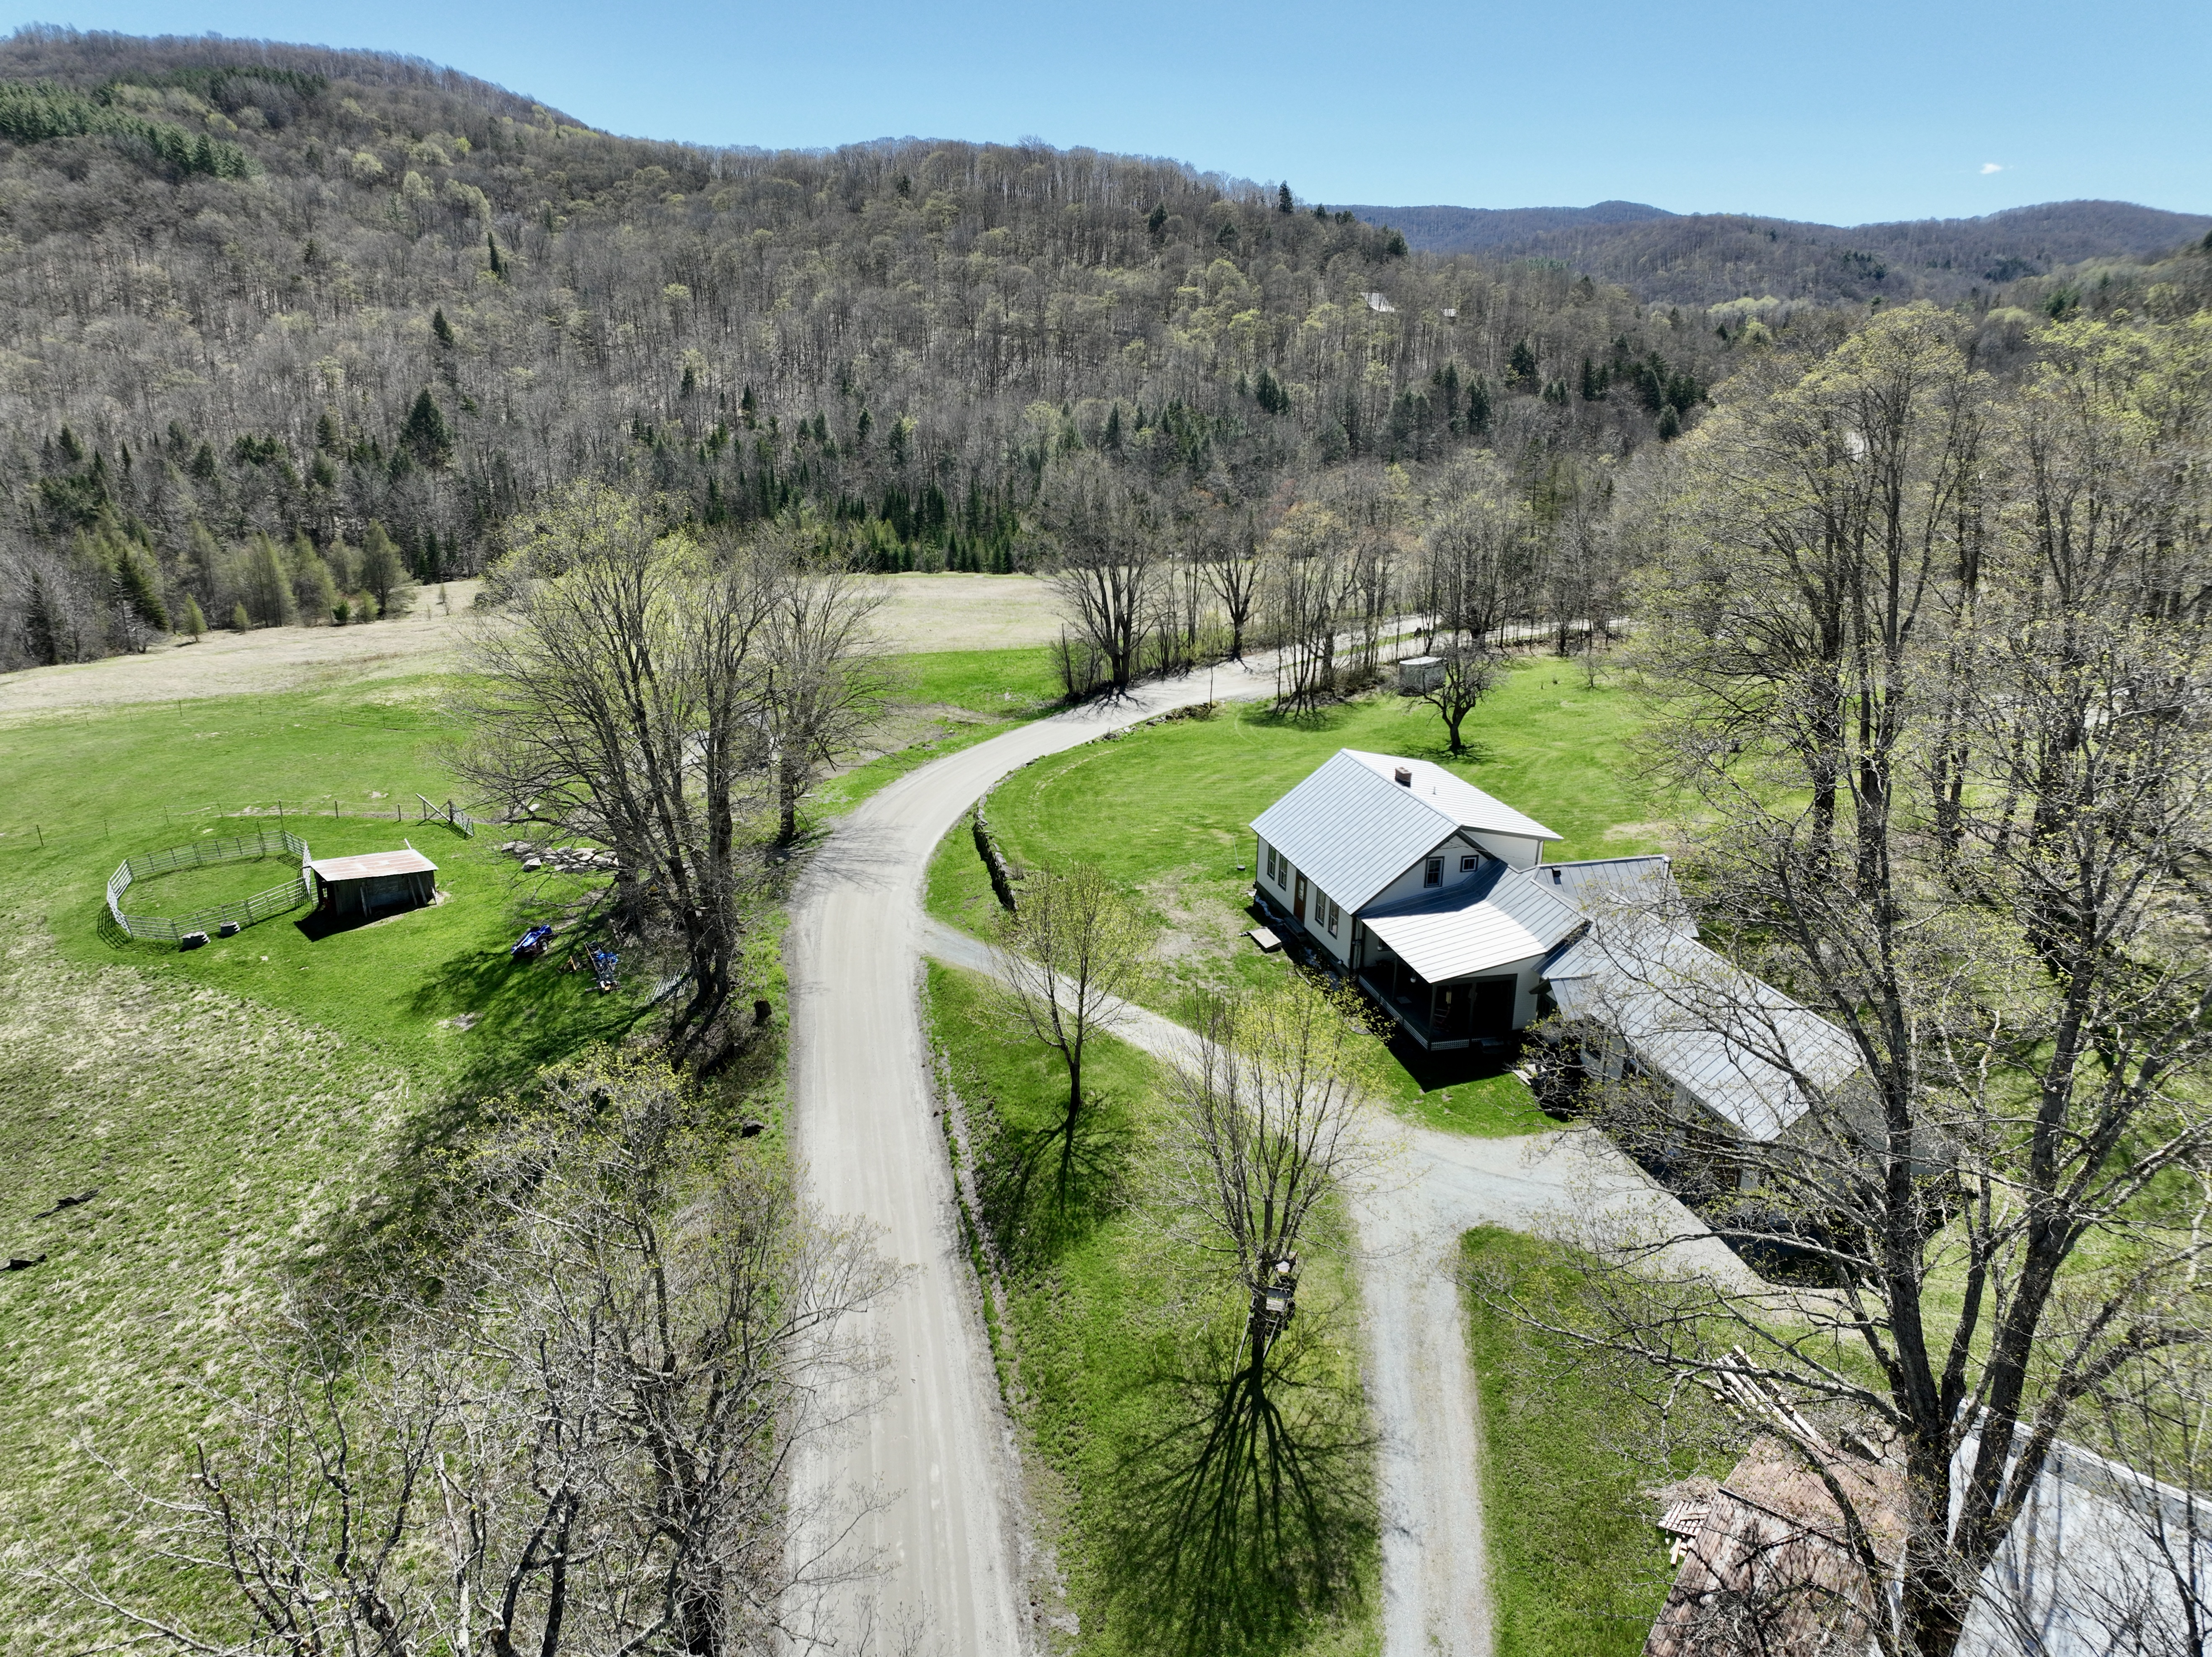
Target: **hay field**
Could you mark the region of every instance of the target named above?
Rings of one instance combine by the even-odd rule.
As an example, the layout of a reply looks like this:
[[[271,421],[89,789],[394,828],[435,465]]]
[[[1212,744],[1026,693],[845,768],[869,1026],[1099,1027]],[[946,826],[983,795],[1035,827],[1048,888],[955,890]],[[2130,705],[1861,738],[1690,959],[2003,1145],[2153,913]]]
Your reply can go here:
[[[448,671],[459,665],[471,627],[498,624],[471,609],[481,582],[467,580],[422,590],[412,616],[352,627],[289,627],[209,633],[197,642],[168,640],[147,653],[0,674],[0,719],[79,709],[331,688],[339,684],[395,680]],[[1035,577],[939,574],[875,578],[885,600],[877,616],[877,632],[894,652],[994,651],[1042,644],[1058,637],[1060,624],[1048,587]]]

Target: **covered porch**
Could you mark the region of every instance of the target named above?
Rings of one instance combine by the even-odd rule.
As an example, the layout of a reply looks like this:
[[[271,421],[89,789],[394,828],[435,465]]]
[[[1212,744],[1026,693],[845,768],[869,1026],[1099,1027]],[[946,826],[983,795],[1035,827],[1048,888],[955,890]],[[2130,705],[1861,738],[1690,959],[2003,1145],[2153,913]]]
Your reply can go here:
[[[1360,987],[1420,1047],[1431,1051],[1445,1051],[1506,1041],[1511,1035],[1518,980],[1513,975],[1468,976],[1434,983],[1425,978],[1409,963],[1386,949],[1373,948],[1372,959],[1354,972]]]

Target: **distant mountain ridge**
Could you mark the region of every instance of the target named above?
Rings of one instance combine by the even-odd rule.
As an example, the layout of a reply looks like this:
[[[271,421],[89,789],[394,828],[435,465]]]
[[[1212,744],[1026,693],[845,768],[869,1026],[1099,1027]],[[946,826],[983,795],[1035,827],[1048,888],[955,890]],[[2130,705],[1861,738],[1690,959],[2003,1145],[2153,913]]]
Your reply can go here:
[[[1679,215],[1640,203],[1609,200],[1588,208],[1485,209],[1439,206],[1349,208],[1359,219],[1398,228],[1418,251],[1553,259],[1600,278],[1623,283],[1651,302],[1711,303],[1751,293],[1818,300],[1929,298],[1948,300],[2092,259],[2153,258],[2212,232],[2212,215],[2175,213],[2120,201],[2081,200],[2031,205],[1973,218],[1896,222],[1841,227],[1734,213]]]

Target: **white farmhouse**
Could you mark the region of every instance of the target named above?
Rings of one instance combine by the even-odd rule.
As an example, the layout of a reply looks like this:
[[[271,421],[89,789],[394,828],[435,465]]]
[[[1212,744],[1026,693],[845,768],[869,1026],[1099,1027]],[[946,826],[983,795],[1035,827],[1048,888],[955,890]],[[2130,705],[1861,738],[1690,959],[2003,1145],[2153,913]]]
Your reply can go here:
[[[1700,944],[1663,856],[1545,864],[1542,853],[1559,835],[1430,762],[1343,749],[1254,820],[1260,895],[1425,1047],[1441,1051],[1499,1041],[1555,1009],[1580,1025],[1584,1062],[1612,1077],[1630,1067],[1665,1080],[1731,1133],[1764,1144],[1783,1138],[1812,1106],[1807,1089],[1838,1087],[1859,1067],[1857,1052],[1842,1030],[1728,963]]]
[[[1502,1035],[1534,1020],[1545,956],[1585,923],[1577,908],[1528,878],[1555,832],[1430,762],[1343,749],[1254,820],[1261,893],[1364,986],[1423,1047],[1448,1049]]]

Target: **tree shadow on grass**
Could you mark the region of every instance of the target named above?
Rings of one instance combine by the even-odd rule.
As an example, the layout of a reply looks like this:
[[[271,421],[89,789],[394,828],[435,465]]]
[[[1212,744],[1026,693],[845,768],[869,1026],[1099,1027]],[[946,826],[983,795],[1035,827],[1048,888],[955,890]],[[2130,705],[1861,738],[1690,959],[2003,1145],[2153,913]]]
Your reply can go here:
[[[1305,709],[1268,703],[1256,707],[1245,717],[1255,725],[1311,733],[1335,729],[1349,721],[1354,710],[1352,701],[1331,700]]]
[[[1071,1125],[1062,1119],[1038,1127],[1007,1125],[987,1107],[975,1174],[982,1218],[1000,1259],[1018,1271],[1047,1267],[1120,1208],[1134,1139],[1117,1101],[1097,1095]]]
[[[373,1192],[335,1217],[313,1258],[301,1261],[300,1272],[328,1303],[374,1319],[374,1307],[395,1284],[404,1282],[428,1291],[442,1276],[453,1240],[465,1233],[481,1199],[465,1164],[465,1147],[506,1099],[525,1092],[542,1070],[599,1043],[620,1044],[653,1011],[625,997],[599,994],[589,974],[563,973],[553,961],[517,962],[504,950],[467,950],[452,956],[425,974],[407,999],[408,1011],[427,1023],[452,1010],[466,1010],[469,1022],[454,1029],[459,1060],[444,1086],[422,1099],[398,1134]]]
[[[1327,1378],[1333,1365],[1296,1323],[1274,1344],[1256,1379],[1231,1352],[1213,1346],[1182,1374],[1157,1375],[1148,1383],[1156,1426],[1116,1469],[1113,1509],[1116,1566],[1107,1588],[1130,1648],[1182,1654],[1264,1654],[1285,1650],[1304,1638],[1313,1621],[1356,1606],[1362,1594],[1362,1570],[1380,1534],[1372,1484],[1375,1444],[1357,1387]]]

